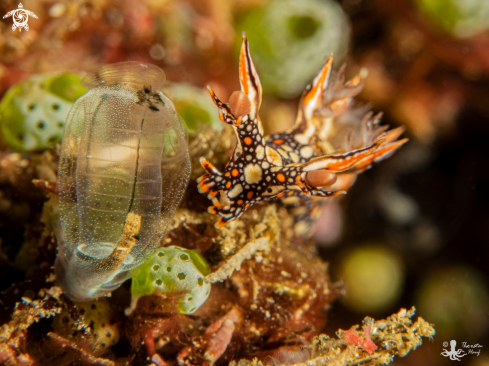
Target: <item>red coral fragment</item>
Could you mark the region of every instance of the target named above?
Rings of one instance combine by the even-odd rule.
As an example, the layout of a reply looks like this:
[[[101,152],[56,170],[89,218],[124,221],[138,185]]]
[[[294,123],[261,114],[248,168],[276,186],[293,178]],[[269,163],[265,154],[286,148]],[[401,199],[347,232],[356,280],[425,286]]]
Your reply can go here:
[[[347,330],[349,331],[344,332],[342,336],[349,345],[354,345],[360,347],[368,353],[371,354],[375,351],[377,347],[373,341],[372,341],[370,336],[371,332],[372,325],[371,323],[364,326],[364,331],[365,339],[360,338],[357,332],[353,329]]]

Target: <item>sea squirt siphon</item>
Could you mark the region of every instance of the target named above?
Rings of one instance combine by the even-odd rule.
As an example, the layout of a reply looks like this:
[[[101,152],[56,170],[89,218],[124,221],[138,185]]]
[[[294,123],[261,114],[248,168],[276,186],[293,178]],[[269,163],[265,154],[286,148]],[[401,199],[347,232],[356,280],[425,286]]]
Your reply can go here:
[[[190,176],[190,165],[186,128],[180,121],[171,100],[159,90],[165,79],[165,73],[156,66],[137,62],[125,62],[104,66],[88,74],[81,83],[90,90],[74,104],[67,118],[62,143],[58,174],[59,210],[60,219],[55,231],[58,243],[58,254],[55,266],[56,277],[66,295],[76,301],[87,301],[108,294],[130,276],[129,271],[144,262],[151,254],[164,236],[166,228],[181,200]]]

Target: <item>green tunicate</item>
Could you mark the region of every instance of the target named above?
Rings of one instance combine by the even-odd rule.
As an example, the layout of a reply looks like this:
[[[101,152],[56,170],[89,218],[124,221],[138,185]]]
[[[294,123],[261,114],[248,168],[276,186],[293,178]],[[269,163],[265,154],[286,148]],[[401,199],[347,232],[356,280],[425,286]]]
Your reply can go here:
[[[26,152],[52,148],[62,137],[66,117],[74,101],[87,91],[80,84],[81,79],[78,75],[67,73],[55,75],[49,74],[36,75],[10,88],[6,93],[0,103],[0,128],[6,143],[15,150]]]
[[[322,67],[327,57],[334,53],[337,62],[345,55],[348,48],[349,38],[349,27],[345,16],[341,8],[335,1],[327,0],[274,0],[264,7],[256,8],[244,16],[236,28],[245,31],[250,43],[250,50],[265,91],[283,97],[294,97],[300,94],[312,80]],[[240,36],[236,41],[241,45]]]
[[[421,12],[437,27],[457,37],[470,37],[481,33],[489,29],[489,2],[486,0],[417,0],[416,2]]]
[[[360,313],[369,312],[380,312],[385,310],[392,306],[399,298],[402,292],[404,276],[403,264],[398,255],[387,247],[383,246],[371,245],[373,246],[363,246],[349,251],[342,260],[340,275],[345,284],[346,294],[345,302],[348,307]]]
[[[100,355],[107,352],[108,348],[118,343],[120,337],[118,325],[114,321],[116,318],[107,298],[101,298],[95,301],[80,303],[76,303],[76,307],[80,315],[82,315],[84,323],[90,325],[90,330],[93,336],[91,339],[94,355]],[[53,322],[53,328],[57,331],[66,332],[67,329],[74,331],[79,324],[75,325],[75,321],[71,318],[68,310],[64,309],[61,313],[56,316]]]
[[[204,277],[210,273],[210,269],[204,258],[196,251],[182,248],[174,246],[157,249],[146,262],[134,270],[134,275],[131,288],[133,307],[139,297],[157,292],[172,294],[180,294],[177,304],[178,309],[181,313],[190,314],[199,308],[206,300],[210,293],[211,285],[204,281]]]
[[[487,321],[487,310],[489,306],[489,291],[483,274],[474,267],[456,265],[458,266],[446,266],[433,269],[423,274],[422,281],[416,292],[415,305],[421,315],[430,322],[436,324],[437,336],[441,339],[455,339],[459,338],[466,339],[470,337],[477,339],[487,332],[489,325]]]
[[[189,133],[193,133],[201,126],[212,126],[215,130],[220,130],[223,128],[224,124],[219,120],[216,108],[211,98],[206,90],[184,83],[173,83],[165,88],[165,91],[172,100],[179,115],[186,123]]]

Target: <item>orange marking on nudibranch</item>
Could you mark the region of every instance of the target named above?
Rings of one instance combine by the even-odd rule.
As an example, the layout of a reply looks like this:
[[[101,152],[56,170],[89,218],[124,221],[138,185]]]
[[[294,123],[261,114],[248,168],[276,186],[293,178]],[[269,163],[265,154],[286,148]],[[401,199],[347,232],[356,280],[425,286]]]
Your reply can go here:
[[[404,139],[397,141],[381,147],[370,155],[367,156],[360,160],[359,164],[356,164],[355,169],[360,170],[367,167],[375,161],[381,160],[386,157],[408,141],[408,139]]]
[[[223,112],[220,112],[219,114],[219,118],[222,122],[226,122],[224,116]]]
[[[284,143],[284,140],[282,139],[276,139],[271,142],[275,144],[280,144]]]
[[[247,198],[250,199],[253,197],[254,193],[253,191],[249,191],[247,194]]]
[[[242,89],[245,94],[249,94],[249,80],[247,68],[246,51],[246,37],[243,37],[241,50],[240,53],[239,70],[240,78]]]
[[[217,214],[216,208],[212,206],[211,205],[208,209],[208,212],[212,214]]]
[[[240,55],[239,70],[241,89],[248,97],[251,103],[250,112],[250,118],[254,119],[257,115],[261,103],[262,95],[262,90],[258,75],[250,55],[248,40],[243,32],[242,45]]]
[[[279,193],[276,197],[276,198],[280,198],[284,196],[285,194],[285,192],[281,192],[283,193]]]
[[[297,187],[298,185],[301,190],[302,190],[306,188],[306,186],[302,178],[300,177],[302,176],[297,176],[296,181]]]
[[[205,158],[201,158],[200,161],[201,164],[205,171],[210,174],[220,174],[216,168],[207,160]]]
[[[236,204],[241,205],[245,202],[241,199],[236,202],[238,203]]]
[[[230,172],[226,172],[225,175],[225,177],[230,177],[231,173]]]
[[[209,198],[213,198],[217,195],[218,191],[211,191],[208,195]]]
[[[211,187],[209,185],[205,184],[204,184],[199,187],[201,192],[204,192],[202,193],[209,191]]]
[[[362,159],[372,153],[385,142],[384,135],[380,135],[375,143],[363,148],[351,151],[347,154],[337,154],[322,156],[310,159],[308,162],[303,165],[303,171],[309,172],[314,170],[327,169],[333,172],[340,172],[348,169],[352,167]]]
[[[246,137],[245,136],[244,141],[246,145],[251,145],[253,141],[252,140],[250,137]]]
[[[239,175],[239,170],[237,169],[233,169],[231,173],[233,177],[235,177]]]
[[[406,129],[402,126],[397,128],[396,128],[387,132],[385,136],[386,143],[389,143],[395,141],[405,130]]]
[[[284,174],[280,173],[277,175],[277,180],[281,182],[285,182],[285,178]]]
[[[361,79],[360,75],[357,75],[351,79],[345,86],[350,87],[351,87],[355,86],[360,85],[362,78]]]
[[[227,224],[228,223],[224,221],[222,217],[215,225],[216,228],[220,228]]]
[[[213,204],[216,208],[222,208],[225,206],[221,204],[217,198],[213,198],[212,200]]]
[[[228,188],[230,188],[232,184],[231,181],[228,181],[226,184],[226,188],[230,189]]]
[[[311,89],[307,93],[304,98],[303,103],[305,106],[313,102],[314,106],[319,105],[322,100],[322,94],[327,84],[329,76],[331,71],[334,58],[332,55],[327,61],[323,67],[319,74],[314,81]]]

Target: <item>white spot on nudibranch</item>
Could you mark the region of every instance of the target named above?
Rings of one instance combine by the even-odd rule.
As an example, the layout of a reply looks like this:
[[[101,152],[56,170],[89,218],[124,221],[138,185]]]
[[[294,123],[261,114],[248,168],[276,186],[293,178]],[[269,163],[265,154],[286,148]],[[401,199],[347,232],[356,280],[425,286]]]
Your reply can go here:
[[[244,174],[246,182],[249,184],[255,184],[261,181],[262,177],[262,170],[259,165],[255,164],[250,164],[244,167]]]
[[[256,149],[256,158],[260,160],[263,160],[264,156],[264,150],[263,146],[259,145]]]
[[[290,152],[289,155],[292,160],[294,163],[298,163],[300,160],[299,156],[294,152]]]
[[[309,146],[305,146],[300,149],[300,153],[303,158],[307,159],[313,156],[313,151],[311,147]]]
[[[228,196],[231,198],[235,198],[236,197],[243,191],[243,186],[242,188],[241,184],[237,184],[228,192]]]
[[[273,149],[267,146],[266,149],[266,155],[269,162],[276,166],[281,166],[283,165],[281,156]]]

